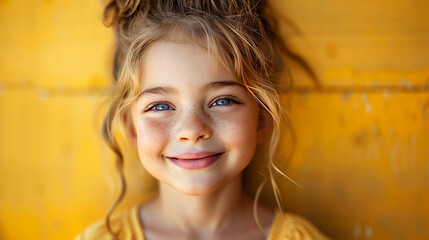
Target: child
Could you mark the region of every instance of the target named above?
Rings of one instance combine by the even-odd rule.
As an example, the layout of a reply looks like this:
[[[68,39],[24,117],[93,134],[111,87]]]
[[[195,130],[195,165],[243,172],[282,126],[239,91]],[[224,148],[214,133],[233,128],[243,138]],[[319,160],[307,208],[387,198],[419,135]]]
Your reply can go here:
[[[278,77],[281,66],[280,59],[273,49],[275,36],[260,13],[258,1],[202,0],[162,1],[124,0],[111,2],[106,8],[105,12],[108,25],[115,25],[118,46],[115,62],[116,83],[112,102],[104,122],[104,137],[117,156],[121,175],[123,158],[114,135],[114,128],[120,125],[135,148],[145,169],[159,181],[159,195],[145,204],[111,216],[112,211],[121,200],[125,192],[125,182],[122,174],[122,193],[109,212],[105,221],[94,224],[80,234],[76,239],[288,239],[326,239],[323,235],[307,221],[297,216],[268,208],[243,191],[242,183],[243,171],[253,157],[258,144],[270,139],[269,156],[267,160],[269,176],[276,190],[272,170],[279,170],[271,163],[278,140],[282,113],[278,98]]]

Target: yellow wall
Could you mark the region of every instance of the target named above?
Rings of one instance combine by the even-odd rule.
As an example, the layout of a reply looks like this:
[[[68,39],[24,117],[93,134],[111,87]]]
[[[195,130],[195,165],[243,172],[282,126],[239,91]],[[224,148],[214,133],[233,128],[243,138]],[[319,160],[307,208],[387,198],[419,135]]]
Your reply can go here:
[[[292,160],[280,164],[288,175],[304,186],[303,190],[286,181],[281,182],[287,210],[303,214],[327,234],[337,239],[423,239],[429,237],[429,13],[429,2],[424,0],[408,1],[341,1],[337,0],[317,1],[277,1],[272,1],[277,16],[283,16],[281,32],[289,41],[290,47],[309,62],[320,79],[321,88],[316,89],[307,74],[293,61],[289,62],[295,77],[295,93],[285,98],[297,138],[297,145]],[[98,135],[99,107],[109,87],[112,35],[101,23],[101,1],[44,0],[13,1],[1,0],[0,5],[0,146],[0,239],[69,239],[90,223],[103,217],[115,194],[115,180],[109,177],[113,172],[113,157]],[[149,196],[140,196],[138,192],[154,192],[154,182],[143,170],[131,153],[127,158],[127,175],[131,184],[124,208]]]
[[[292,177],[306,188],[300,189],[289,183],[284,184],[287,208],[305,215],[336,239],[427,239],[429,235],[429,30],[429,1],[344,1],[328,0],[324,1],[272,1],[280,13],[295,22],[295,28],[282,24],[282,33],[289,37],[292,48],[303,55],[310,63],[321,80],[322,89],[315,91],[309,78],[298,68],[293,68],[296,78],[295,84],[297,92],[292,99],[290,114],[296,131],[298,144],[295,154],[286,171]]]

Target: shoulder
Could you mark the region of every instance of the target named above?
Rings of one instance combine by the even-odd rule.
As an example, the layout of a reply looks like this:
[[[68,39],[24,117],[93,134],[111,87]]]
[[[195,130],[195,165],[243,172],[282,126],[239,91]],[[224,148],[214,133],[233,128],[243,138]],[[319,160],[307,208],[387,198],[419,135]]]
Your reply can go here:
[[[112,215],[110,223],[113,231],[119,239],[130,239],[143,240],[143,235],[138,215],[138,206],[135,206],[127,210],[122,211]],[[111,239],[111,235],[109,233],[105,224],[105,220],[103,219],[90,225],[76,236],[74,240],[84,240],[107,239]]]
[[[276,212],[275,220],[274,220],[268,240],[286,239],[291,240],[327,240],[330,239],[320,232],[314,225],[304,218],[296,214],[291,213],[287,212]]]

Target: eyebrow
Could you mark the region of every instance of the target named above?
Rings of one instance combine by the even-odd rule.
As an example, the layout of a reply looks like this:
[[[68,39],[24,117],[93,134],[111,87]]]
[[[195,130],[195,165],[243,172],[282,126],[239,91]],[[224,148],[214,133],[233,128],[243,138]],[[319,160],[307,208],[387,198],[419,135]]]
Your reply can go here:
[[[177,90],[175,88],[171,87],[155,87],[151,88],[148,88],[141,92],[138,97],[139,98],[144,95],[147,94],[176,94],[177,92]]]
[[[144,90],[139,94],[138,98],[142,97],[143,95],[150,94],[177,94],[178,92],[175,88],[171,87],[155,87],[151,88],[148,88]],[[221,81],[211,82],[207,84],[203,87],[204,90],[211,89],[218,89],[227,87],[231,87],[235,86],[244,87],[241,83],[235,81],[229,80],[225,80],[227,81]]]
[[[212,88],[217,89],[227,87],[237,86],[244,87],[241,83],[235,81],[229,80],[225,80],[227,81],[223,81],[211,82],[206,85],[205,88],[214,89]]]

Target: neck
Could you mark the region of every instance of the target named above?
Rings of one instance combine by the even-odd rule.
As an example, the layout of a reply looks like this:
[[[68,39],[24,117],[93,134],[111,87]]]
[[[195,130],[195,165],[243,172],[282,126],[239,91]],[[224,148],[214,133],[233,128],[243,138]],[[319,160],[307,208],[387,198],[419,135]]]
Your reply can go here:
[[[212,233],[220,231],[231,226],[235,219],[243,215],[245,206],[243,203],[249,201],[242,201],[248,198],[243,192],[241,174],[230,181],[224,186],[217,190],[208,194],[197,196],[188,195],[180,192],[166,184],[160,182],[160,192],[158,206],[163,216],[168,216],[168,222],[186,232],[192,232],[196,233],[201,232],[208,233]]]

